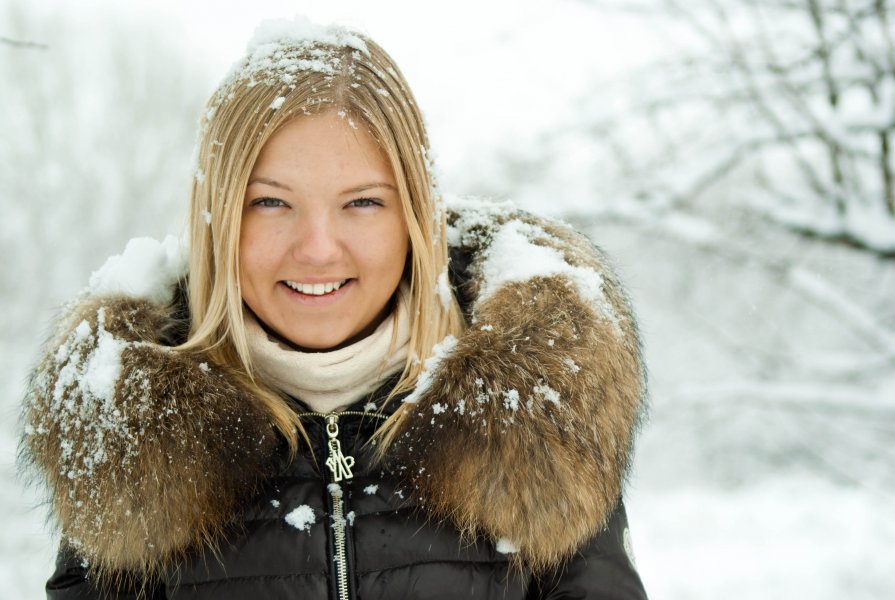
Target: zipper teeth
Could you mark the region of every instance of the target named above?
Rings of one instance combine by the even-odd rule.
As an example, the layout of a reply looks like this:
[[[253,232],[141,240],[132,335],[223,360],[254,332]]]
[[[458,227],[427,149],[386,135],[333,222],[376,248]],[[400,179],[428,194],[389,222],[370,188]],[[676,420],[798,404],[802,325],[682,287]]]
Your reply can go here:
[[[330,490],[333,502],[335,543],[336,543],[337,583],[339,596],[341,600],[349,600],[346,553],[345,534],[345,521],[342,500],[342,492],[340,486]],[[333,486],[339,485],[334,483]]]

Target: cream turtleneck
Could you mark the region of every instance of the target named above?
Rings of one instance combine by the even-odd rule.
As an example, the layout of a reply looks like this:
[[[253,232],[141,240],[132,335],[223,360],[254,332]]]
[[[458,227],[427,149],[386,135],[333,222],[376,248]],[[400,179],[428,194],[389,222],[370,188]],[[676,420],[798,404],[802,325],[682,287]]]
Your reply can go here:
[[[377,388],[385,378],[402,370],[408,356],[410,339],[409,290],[405,283],[399,289],[395,309],[370,335],[348,346],[334,351],[313,353],[295,350],[270,337],[250,311],[244,310],[245,326],[250,355],[254,367],[262,379],[273,388],[301,400],[314,411],[327,413],[343,409]],[[395,343],[392,348],[393,333],[395,333]]]

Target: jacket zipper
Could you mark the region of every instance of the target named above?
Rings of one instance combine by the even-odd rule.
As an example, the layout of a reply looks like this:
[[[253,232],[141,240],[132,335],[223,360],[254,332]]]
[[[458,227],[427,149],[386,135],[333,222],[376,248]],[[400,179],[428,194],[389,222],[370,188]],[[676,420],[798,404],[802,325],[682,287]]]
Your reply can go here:
[[[301,413],[299,417],[312,416],[324,418],[326,423],[327,445],[327,454],[326,463],[331,475],[331,481],[327,486],[332,507],[335,554],[334,558],[336,574],[338,600],[350,600],[348,578],[348,559],[346,545],[346,520],[345,512],[346,500],[339,482],[353,478],[354,457],[342,453],[338,422],[340,417],[346,415],[369,416],[384,419],[388,417],[374,413],[354,411],[327,413]]]
[[[350,479],[354,476],[351,470],[355,462],[354,457],[344,455],[341,450],[341,444],[338,438],[338,421],[339,415],[331,414],[326,417],[326,431],[328,439],[328,453],[326,464],[332,474],[332,482],[327,486],[331,496],[333,511],[333,520],[335,551],[335,556],[338,596],[340,600],[349,600],[348,586],[347,557],[345,538],[345,527],[346,521],[344,513],[343,494],[340,483],[344,479]]]

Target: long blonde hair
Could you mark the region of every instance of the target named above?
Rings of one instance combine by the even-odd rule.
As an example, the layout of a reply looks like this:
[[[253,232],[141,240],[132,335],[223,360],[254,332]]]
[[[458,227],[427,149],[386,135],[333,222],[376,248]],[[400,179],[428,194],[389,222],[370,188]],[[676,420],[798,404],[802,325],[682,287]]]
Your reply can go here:
[[[212,96],[201,119],[196,175],[192,189],[189,227],[191,244],[188,294],[192,328],[181,350],[207,352],[215,362],[232,370],[243,386],[251,391],[288,441],[292,452],[296,452],[298,433],[307,438],[299,418],[283,397],[254,377],[244,326],[239,276],[239,241],[244,194],[255,162],[266,142],[289,120],[336,110],[353,127],[364,128],[377,143],[392,167],[410,238],[409,277],[412,327],[408,360],[390,397],[413,388],[432,347],[449,334],[458,334],[465,324],[455,297],[438,293],[438,277],[447,271],[448,255],[444,213],[431,171],[428,139],[422,117],[406,81],[389,55],[368,37],[344,29],[320,28],[311,36],[296,37],[287,31],[275,31],[251,44],[246,55]],[[404,413],[403,405],[379,430],[385,437]]]

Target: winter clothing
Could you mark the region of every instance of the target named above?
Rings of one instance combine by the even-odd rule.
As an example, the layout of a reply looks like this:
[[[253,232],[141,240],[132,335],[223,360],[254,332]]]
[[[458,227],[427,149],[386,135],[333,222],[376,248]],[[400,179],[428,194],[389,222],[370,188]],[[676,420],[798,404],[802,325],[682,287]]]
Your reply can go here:
[[[363,410],[370,401],[380,407],[395,378],[339,416],[304,418],[311,446],[290,463],[283,443],[262,411],[227,368],[168,349],[185,335],[182,311],[137,298],[105,296],[84,298],[67,312],[34,375],[26,403],[23,457],[46,482],[66,545],[47,591],[50,598],[96,598],[96,585],[85,574],[82,557],[102,573],[154,573],[143,590],[157,598],[644,598],[645,594],[625,544],[627,525],[620,495],[645,394],[644,373],[636,328],[627,300],[600,252],[568,227],[496,205],[456,204],[450,212],[451,281],[470,324],[458,340],[446,339],[428,363],[415,391],[403,399],[413,410],[400,423],[384,464],[374,464],[369,438],[385,415]],[[127,584],[100,577],[124,598]],[[402,401],[398,398],[383,410],[386,415]]]

